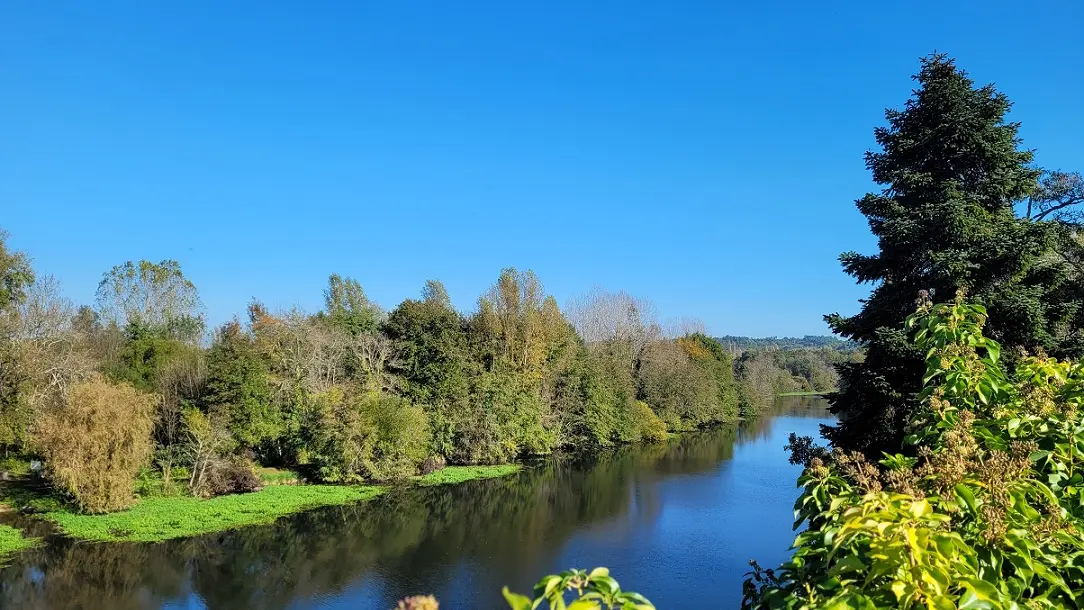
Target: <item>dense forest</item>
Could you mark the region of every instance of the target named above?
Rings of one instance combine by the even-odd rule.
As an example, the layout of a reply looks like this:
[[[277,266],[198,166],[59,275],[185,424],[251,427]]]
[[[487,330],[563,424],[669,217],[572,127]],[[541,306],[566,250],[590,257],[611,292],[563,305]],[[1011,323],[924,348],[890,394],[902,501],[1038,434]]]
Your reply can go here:
[[[57,281],[32,269],[29,256],[0,242],[0,452],[9,459],[42,458],[45,474],[83,510],[102,513],[131,504],[135,477],[149,468],[160,473],[164,485],[204,497],[255,488],[254,465],[294,468],[315,481],[344,483],[401,479],[452,464],[502,464],[527,456],[664,440],[669,434],[757,415],[782,391],[831,388],[835,379],[820,372],[817,352],[747,351],[735,359],[719,342],[700,332],[665,333],[647,302],[623,293],[594,291],[561,310],[532,272],[505,269],[469,314],[455,310],[442,283],[428,281],[419,295],[386,312],[369,300],[357,280],[331,274],[320,312],[270,311],[258,301],[249,303],[246,316],[207,332],[198,290],[175,261],[123,263],[104,273],[93,305],[75,306],[61,296]]]

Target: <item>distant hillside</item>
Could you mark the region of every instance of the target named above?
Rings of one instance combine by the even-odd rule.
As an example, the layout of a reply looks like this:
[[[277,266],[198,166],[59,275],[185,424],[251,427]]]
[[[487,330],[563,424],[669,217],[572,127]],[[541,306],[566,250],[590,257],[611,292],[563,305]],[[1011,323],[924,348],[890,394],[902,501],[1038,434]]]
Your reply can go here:
[[[729,351],[738,352],[753,349],[816,349],[827,348],[842,351],[853,351],[858,349],[858,344],[850,341],[846,341],[834,336],[820,336],[808,335],[800,338],[794,337],[776,337],[758,338],[739,336],[724,336],[715,338]]]

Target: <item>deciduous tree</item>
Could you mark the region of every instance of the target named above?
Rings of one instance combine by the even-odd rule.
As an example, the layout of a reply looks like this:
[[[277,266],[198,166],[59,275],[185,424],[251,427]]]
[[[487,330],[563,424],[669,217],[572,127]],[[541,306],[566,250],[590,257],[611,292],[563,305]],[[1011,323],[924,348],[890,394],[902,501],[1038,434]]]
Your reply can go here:
[[[178,262],[174,260],[165,260],[158,263],[142,260],[138,262],[129,261],[106,272],[97,290],[97,305],[104,319],[123,328],[132,323],[183,341],[198,341],[203,331],[202,305],[195,285],[184,275]]]
[[[158,397],[137,390],[129,385],[110,382],[100,378],[75,384],[62,402],[45,411],[38,421],[34,431],[35,446],[45,460],[48,475],[57,486],[70,493],[82,509],[88,512],[106,512],[124,508],[133,502],[135,476],[150,460],[152,448],[153,409]]]

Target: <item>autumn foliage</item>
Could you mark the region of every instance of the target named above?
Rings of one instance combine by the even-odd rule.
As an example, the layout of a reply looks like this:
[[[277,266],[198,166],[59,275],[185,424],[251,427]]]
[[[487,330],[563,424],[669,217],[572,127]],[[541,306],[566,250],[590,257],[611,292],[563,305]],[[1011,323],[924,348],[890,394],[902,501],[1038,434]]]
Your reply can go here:
[[[41,415],[34,434],[38,450],[45,459],[50,476],[56,485],[70,494],[78,505],[87,512],[106,512],[124,508],[133,502],[135,477],[139,470],[148,463],[153,449],[152,434],[153,422],[152,416],[157,397],[139,391],[127,384],[118,384],[98,378],[74,385],[64,400]]]

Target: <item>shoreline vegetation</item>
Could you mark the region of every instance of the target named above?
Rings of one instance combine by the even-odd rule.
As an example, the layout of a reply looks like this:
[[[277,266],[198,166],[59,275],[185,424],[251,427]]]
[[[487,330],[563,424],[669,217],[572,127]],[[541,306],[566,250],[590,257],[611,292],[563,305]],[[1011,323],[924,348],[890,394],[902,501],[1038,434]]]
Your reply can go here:
[[[76,539],[99,542],[154,542],[226,531],[243,527],[272,523],[279,518],[317,508],[350,504],[371,500],[393,489],[394,485],[341,485],[290,483],[271,483],[259,490],[248,493],[224,495],[205,499],[187,495],[144,497],[127,510],[101,514],[84,514],[68,509],[42,489],[36,493],[6,494],[8,486],[19,484],[19,480],[0,484],[0,505],[17,503],[35,510],[35,515],[55,525],[59,533]],[[522,470],[522,464],[507,465],[449,466],[428,474],[413,477],[401,485],[427,487],[509,476]],[[17,528],[0,525],[0,557],[32,546],[36,540],[23,538]],[[298,480],[296,473],[275,473],[280,480]]]
[[[5,559],[20,551],[30,548],[40,543],[39,538],[24,536],[23,532],[17,528],[7,525],[0,524],[0,567],[4,564]]]
[[[56,279],[36,273],[27,254],[7,248],[7,235],[0,233],[0,471],[19,480],[2,482],[0,493],[16,510],[41,515],[72,537],[93,540],[156,541],[266,522],[308,508],[371,499],[396,484],[439,485],[512,474],[521,462],[559,452],[590,452],[631,443],[661,443],[683,433],[768,413],[780,392],[818,391],[835,385],[832,364],[856,357],[847,347],[802,339],[811,348],[779,349],[779,339],[759,347],[732,336],[726,348],[696,323],[663,324],[650,303],[625,293],[596,290],[560,308],[533,272],[505,268],[471,311],[457,310],[440,281],[427,281],[418,299],[408,298],[388,312],[370,300],[356,279],[330,274],[321,311],[271,310],[253,299],[245,315],[209,330],[199,293],[176,261],[128,261],[104,272],[92,305],[77,306],[63,297]]]

